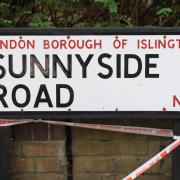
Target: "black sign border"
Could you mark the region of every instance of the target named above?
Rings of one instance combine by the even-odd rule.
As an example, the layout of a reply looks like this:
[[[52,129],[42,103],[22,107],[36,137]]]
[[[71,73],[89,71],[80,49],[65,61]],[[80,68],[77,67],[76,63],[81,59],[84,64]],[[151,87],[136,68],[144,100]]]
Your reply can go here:
[[[180,119],[180,112],[168,111],[104,111],[106,112],[100,111],[75,111],[77,112],[69,111],[35,111],[37,112],[31,111],[25,112],[21,111],[17,112],[18,111],[13,111],[9,112],[0,112],[0,118],[3,119],[60,119],[135,119],[139,118],[162,119]],[[50,29],[40,28],[36,29],[28,28],[0,28],[0,36],[6,36],[15,35],[19,36],[32,35],[32,36],[37,35],[90,35],[180,35],[180,28],[170,27],[164,27],[162,28],[84,28],[80,29],[76,28],[62,28]]]

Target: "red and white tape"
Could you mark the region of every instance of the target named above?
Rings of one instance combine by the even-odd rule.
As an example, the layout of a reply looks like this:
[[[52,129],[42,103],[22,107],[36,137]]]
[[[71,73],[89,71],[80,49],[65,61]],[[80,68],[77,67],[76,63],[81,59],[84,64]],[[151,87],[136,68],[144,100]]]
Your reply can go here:
[[[158,129],[154,128],[136,127],[128,126],[110,125],[94,124],[82,123],[78,123],[59,121],[39,120],[0,120],[0,127],[7,126],[9,126],[21,124],[33,122],[38,123],[38,122],[42,122],[50,124],[60,125],[67,126],[84,128],[111,131],[127,133],[131,133],[138,134],[156,136],[168,137],[172,137],[177,140],[171,144],[163,150],[141,166],[130,174],[131,175],[126,176],[123,180],[131,180],[135,179],[141,175],[143,173],[153,166],[163,158],[180,145],[180,138],[179,136],[175,136],[173,135],[173,131],[169,129]]]
[[[33,120],[0,120],[0,127],[13,126],[14,125],[23,124],[27,123],[34,122]]]
[[[141,175],[143,173],[153,166],[162,159],[175,149],[180,145],[180,139],[177,139],[177,140],[173,142],[173,143],[168,146],[163,150],[156,155],[148,161],[134,171],[129,175],[122,179],[125,180],[131,180],[135,179]]]
[[[121,132],[126,133],[130,133],[146,135],[158,136],[167,137],[173,137],[173,131],[169,129],[158,129],[154,128],[136,127],[128,126],[110,125],[95,124],[81,123],[77,123],[60,121],[56,121],[40,120],[0,120],[0,126],[9,126],[21,124],[33,122],[42,122],[51,124],[62,125],[67,126],[84,128],[93,129],[103,130],[110,131]]]

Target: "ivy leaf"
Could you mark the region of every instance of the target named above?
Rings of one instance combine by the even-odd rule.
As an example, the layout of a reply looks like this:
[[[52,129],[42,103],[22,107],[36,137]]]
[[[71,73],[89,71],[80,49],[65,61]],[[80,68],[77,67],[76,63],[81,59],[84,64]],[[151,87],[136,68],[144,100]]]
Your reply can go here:
[[[117,3],[113,0],[109,0],[109,9],[111,13],[117,13],[118,9]]]
[[[156,14],[159,16],[167,16],[173,12],[173,9],[171,8],[161,8]]]
[[[104,6],[108,8],[111,13],[117,13],[118,9],[117,2],[116,4],[115,0],[95,0],[95,2],[99,2],[104,4]]]

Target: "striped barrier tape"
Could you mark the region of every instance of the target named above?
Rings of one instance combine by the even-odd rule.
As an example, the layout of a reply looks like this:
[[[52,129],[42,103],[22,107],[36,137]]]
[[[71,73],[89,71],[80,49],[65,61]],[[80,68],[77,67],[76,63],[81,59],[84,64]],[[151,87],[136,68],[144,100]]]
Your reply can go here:
[[[175,149],[180,145],[180,138],[179,136],[175,136],[173,135],[173,131],[169,129],[158,129],[154,128],[136,127],[128,126],[110,125],[94,124],[82,123],[78,123],[59,121],[39,120],[0,120],[0,127],[3,127],[16,125],[21,124],[34,122],[35,123],[41,122],[50,124],[67,126],[84,128],[102,130],[118,132],[139,134],[155,136],[167,137],[171,137],[177,140],[175,140],[175,141],[159,153],[152,158],[123,179],[124,180],[131,180],[135,179],[141,175],[143,173],[153,166],[162,159]]]
[[[153,166],[162,159],[175,149],[180,145],[180,140],[179,138],[176,140],[168,146],[163,150],[156,155],[148,161],[135,170],[130,174],[124,178],[122,179],[125,180],[133,180],[140,176],[143,173]]]
[[[0,120],[0,127],[14,126],[15,125],[29,123],[35,121],[33,120]]]
[[[173,137],[173,131],[169,129],[158,129],[154,128],[136,127],[128,126],[110,125],[95,124],[81,123],[77,123],[60,121],[56,121],[40,120],[0,120],[0,127],[5,126],[9,126],[21,124],[33,122],[42,122],[50,124],[61,125],[67,126],[84,128],[102,130],[111,131],[127,133],[131,133],[138,134],[156,136],[169,137]]]

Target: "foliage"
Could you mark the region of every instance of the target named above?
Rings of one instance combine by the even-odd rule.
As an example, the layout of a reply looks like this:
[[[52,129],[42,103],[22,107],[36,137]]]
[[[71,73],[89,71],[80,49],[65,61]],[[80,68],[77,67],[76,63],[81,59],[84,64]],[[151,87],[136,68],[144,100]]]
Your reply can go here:
[[[160,9],[157,13],[158,16],[167,16],[173,12],[173,9],[169,8],[164,8]]]
[[[121,27],[144,26],[180,26],[180,0],[113,0],[33,0],[35,1],[27,0],[0,0],[0,27],[32,27],[36,28],[41,27],[105,27]]]
[[[171,8],[161,8],[161,9],[156,12],[158,13],[156,13],[160,20],[160,24],[162,24],[163,20],[169,18],[167,17],[171,17],[169,16],[173,13],[173,9]]]
[[[111,13],[117,13],[118,11],[118,7],[117,3],[113,0],[95,0],[95,2],[99,2],[103,4],[104,6],[108,8]]]
[[[4,17],[2,16],[7,17],[5,16],[9,14],[9,4],[5,3],[6,2],[1,2],[0,5],[0,14],[2,17]],[[6,18],[0,18],[0,26],[4,26],[7,27],[11,25],[13,23],[11,19]]]

